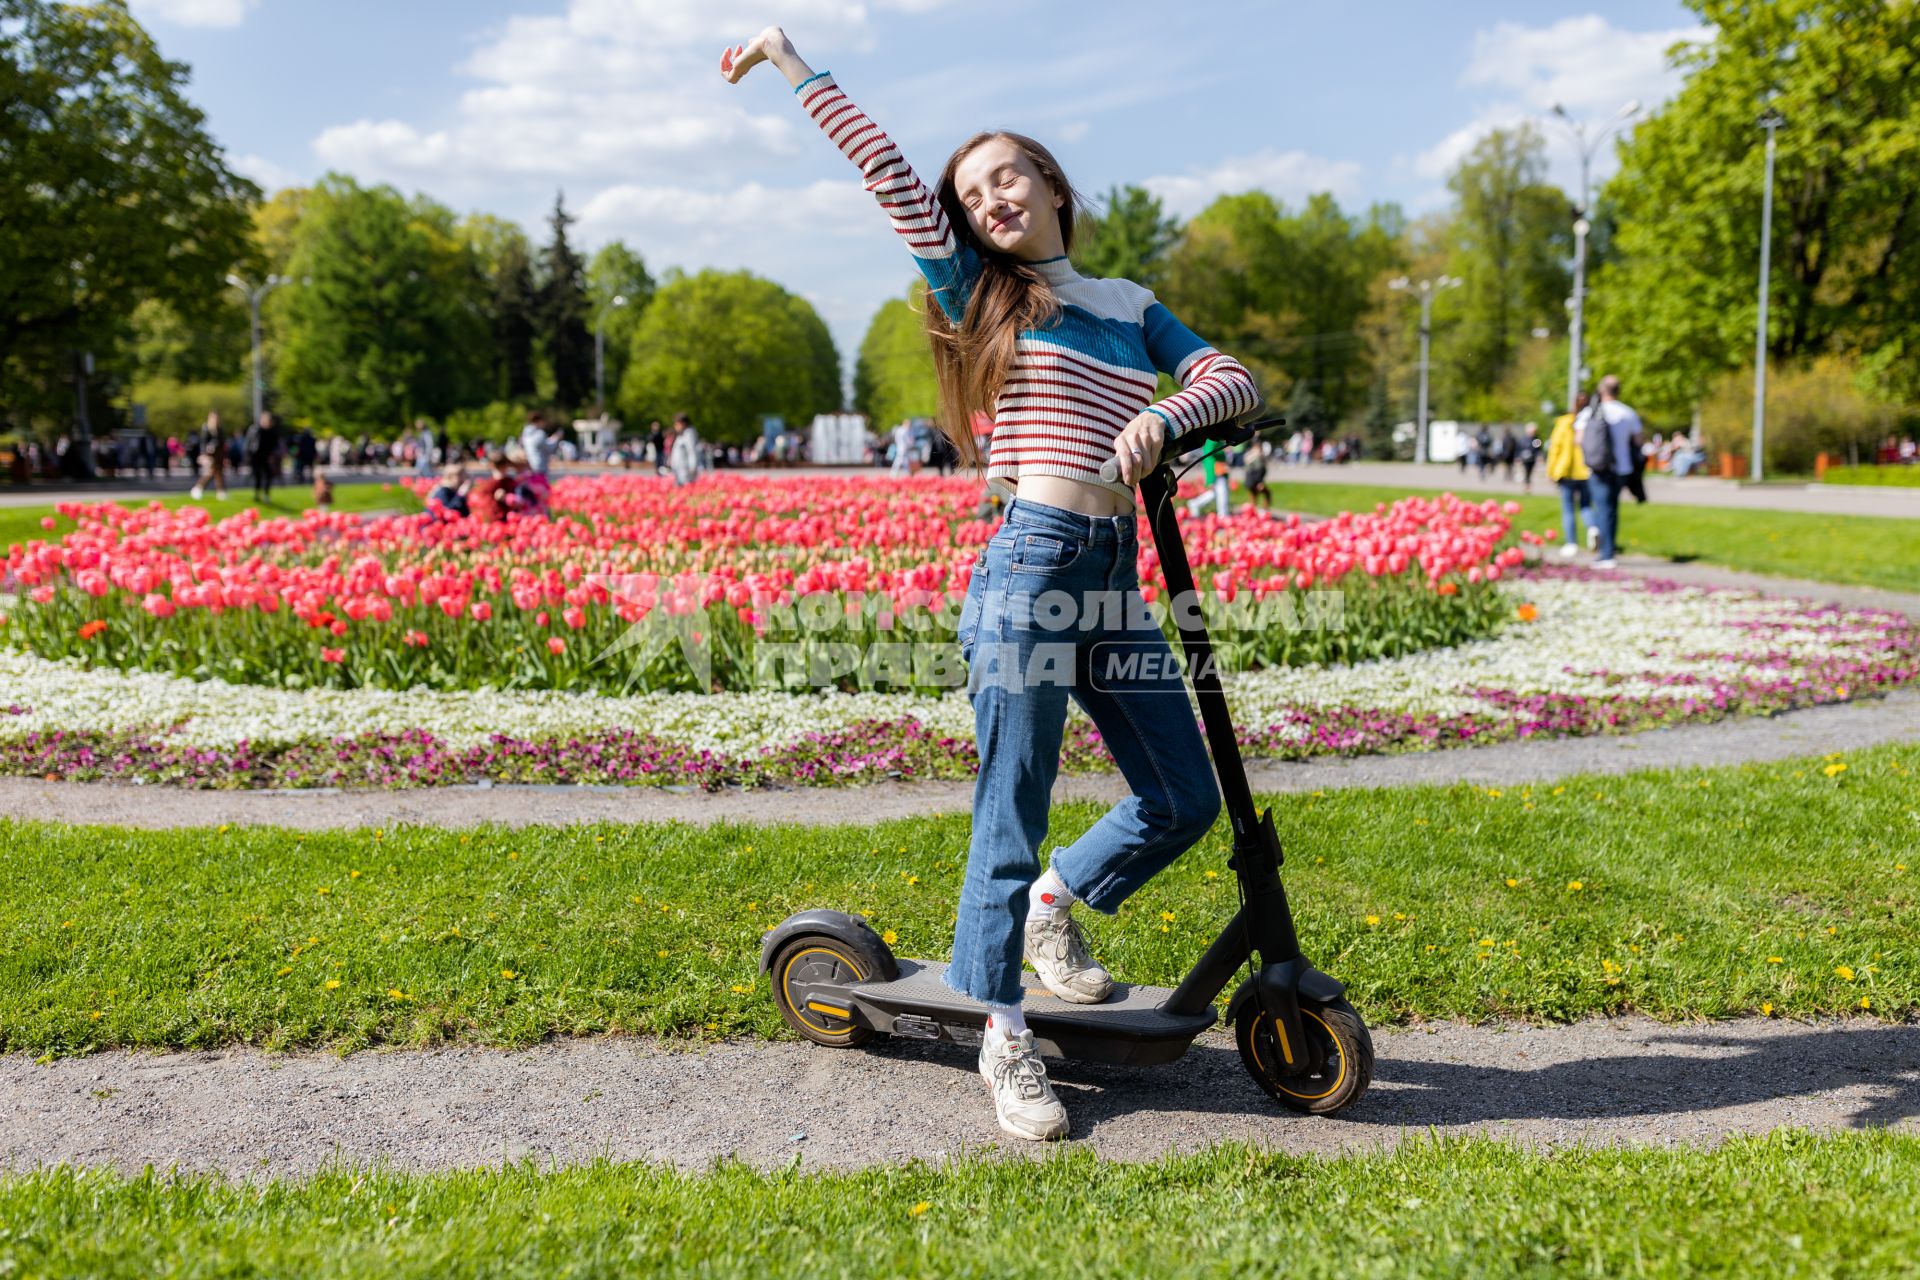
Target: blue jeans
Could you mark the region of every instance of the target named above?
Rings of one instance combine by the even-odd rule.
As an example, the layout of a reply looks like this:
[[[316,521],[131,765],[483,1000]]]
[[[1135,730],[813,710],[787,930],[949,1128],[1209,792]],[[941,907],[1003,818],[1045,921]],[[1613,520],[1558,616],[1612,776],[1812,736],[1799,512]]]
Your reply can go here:
[[[1589,524],[1593,523],[1590,495],[1587,482],[1582,480],[1562,479],[1557,482],[1561,498],[1563,534],[1565,545],[1578,546],[1579,509],[1587,509]]]
[[[1601,560],[1611,560],[1615,558],[1618,533],[1619,497],[1622,487],[1622,479],[1617,475],[1603,475],[1595,472],[1589,476],[1587,483],[1593,507],[1592,519],[1600,530],[1598,555]]]
[[[980,764],[973,802],[972,834],[946,982],[952,989],[989,1004],[1019,1003],[1029,887],[1041,872],[1037,850],[1048,828],[1051,793],[1058,771],[1069,695],[1088,713],[1134,794],[1118,802],[1071,846],[1052,850],[1052,866],[1075,897],[1104,914],[1113,914],[1127,897],[1207,834],[1218,816],[1221,798],[1201,731],[1168,642],[1146,611],[1136,572],[1136,516],[1093,517],[1015,497],[1002,525],[977,562],[958,627],[959,650],[968,663]]]

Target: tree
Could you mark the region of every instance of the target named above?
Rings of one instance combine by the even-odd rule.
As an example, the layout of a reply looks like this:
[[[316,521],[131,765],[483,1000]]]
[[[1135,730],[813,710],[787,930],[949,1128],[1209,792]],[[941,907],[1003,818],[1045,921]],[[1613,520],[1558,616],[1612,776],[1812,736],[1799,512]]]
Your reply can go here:
[[[670,277],[655,294],[636,327],[620,397],[627,421],[667,420],[676,412],[687,412],[706,439],[745,444],[758,436],[760,415],[778,414],[791,424],[807,423],[815,413],[836,411],[840,405],[838,364],[826,326],[808,303],[771,282],[748,273],[705,270],[694,276]]]
[[[1594,294],[1593,346],[1601,369],[1619,372],[1643,402],[1682,416],[1706,395],[1720,373],[1751,363],[1755,331],[1765,135],[1755,122],[1769,100],[1787,119],[1778,132],[1768,347],[1783,362],[1827,354],[1855,354],[1886,394],[1920,401],[1920,60],[1920,6],[1868,0],[1779,0],[1761,5],[1719,0],[1690,0],[1690,7],[1716,28],[1710,44],[1679,47],[1672,56],[1688,77],[1676,97],[1620,147],[1621,167],[1606,188],[1621,212],[1616,245],[1620,260]]]
[[[409,202],[388,186],[361,188],[351,178],[331,173],[308,194],[295,234],[290,270],[303,283],[279,291],[271,297],[282,338],[281,385],[298,413],[339,430],[392,430],[406,426],[415,415],[441,416],[453,409],[488,400],[488,302],[473,249],[460,238],[450,211],[422,197]]]
[[[1374,303],[1372,287],[1381,273],[1400,261],[1401,216],[1395,206],[1375,206],[1362,221],[1345,214],[1330,194],[1314,195],[1298,213],[1290,212],[1264,191],[1219,198],[1191,222],[1168,258],[1159,296],[1196,334],[1249,366],[1269,402],[1289,394],[1297,381],[1309,382],[1329,421],[1337,422],[1359,408],[1369,376],[1366,318]]]
[[[530,250],[523,239],[506,247],[493,275],[492,320],[499,393],[507,400],[527,400],[535,396],[534,349],[539,300],[533,277]]]
[[[549,222],[553,236],[543,254],[539,304],[539,326],[555,381],[555,397],[561,405],[571,410],[588,402],[593,390],[593,351],[589,325],[584,262],[567,240],[567,227],[576,220],[564,210],[564,193],[558,194]]]
[[[1091,276],[1128,279],[1154,289],[1161,277],[1165,256],[1179,237],[1179,221],[1163,216],[1161,201],[1143,188],[1131,186],[1110,188],[1103,215],[1084,209],[1077,216],[1072,261],[1077,269]]]
[[[226,306],[224,275],[243,257],[254,186],[228,169],[223,153],[204,127],[204,115],[183,96],[187,67],[165,60],[121,0],[81,6],[32,0],[0,0],[0,196],[0,419],[59,421],[71,416],[78,352],[109,354],[140,301],[157,299],[189,325],[209,322]]]
[[[876,429],[887,428],[910,416],[935,416],[939,389],[924,323],[924,309],[927,304],[924,282],[916,281],[909,288],[907,297],[887,300],[875,314],[858,352],[853,378],[853,410],[867,416]]]
[[[634,333],[657,287],[640,254],[616,238],[599,248],[592,258],[585,274],[591,313],[603,327],[606,386],[616,393],[623,378]],[[623,305],[615,307],[612,303],[617,296],[626,299]]]
[[[1525,124],[1513,129],[1495,129],[1479,140],[1448,179],[1458,205],[1451,223],[1451,271],[1464,281],[1456,321],[1436,348],[1436,362],[1446,363],[1456,388],[1471,405],[1486,406],[1509,379],[1533,329],[1564,330],[1567,320],[1564,302],[1570,291],[1570,206],[1564,194],[1544,180],[1546,166],[1543,140],[1535,126]]]
[[[481,290],[486,296],[492,342],[488,382],[489,396],[496,399],[525,402],[534,396],[533,350],[537,321],[537,295],[533,279],[531,252],[525,233],[516,223],[489,215],[475,214],[461,220],[461,239],[471,247],[482,279]]]

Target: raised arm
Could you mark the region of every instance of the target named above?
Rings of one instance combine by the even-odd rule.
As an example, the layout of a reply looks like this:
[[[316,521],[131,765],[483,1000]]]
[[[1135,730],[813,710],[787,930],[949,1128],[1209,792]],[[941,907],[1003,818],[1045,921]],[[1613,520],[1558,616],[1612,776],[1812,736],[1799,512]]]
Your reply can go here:
[[[779,27],[770,27],[746,44],[734,46],[721,55],[721,73],[735,84],[754,66],[769,61],[785,76],[808,115],[844,155],[860,169],[866,189],[873,195],[908,248],[946,314],[956,323],[963,317],[968,293],[979,272],[979,259],[971,249],[959,244],[935,193],[918,177],[893,141],[840,89],[829,72],[816,73],[802,60]]]

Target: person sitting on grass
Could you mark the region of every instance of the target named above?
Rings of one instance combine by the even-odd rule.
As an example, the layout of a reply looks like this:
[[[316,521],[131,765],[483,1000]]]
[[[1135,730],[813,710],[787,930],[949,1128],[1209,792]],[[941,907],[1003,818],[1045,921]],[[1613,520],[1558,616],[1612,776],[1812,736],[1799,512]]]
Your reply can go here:
[[[471,520],[481,523],[497,523],[505,520],[516,501],[516,468],[505,452],[495,451],[490,460],[490,473],[470,486],[467,496]]]
[[[429,494],[427,500],[428,509],[440,519],[445,520],[469,517],[471,513],[467,497],[467,478],[465,468],[462,464],[455,463],[444,466],[441,470],[439,482]]]

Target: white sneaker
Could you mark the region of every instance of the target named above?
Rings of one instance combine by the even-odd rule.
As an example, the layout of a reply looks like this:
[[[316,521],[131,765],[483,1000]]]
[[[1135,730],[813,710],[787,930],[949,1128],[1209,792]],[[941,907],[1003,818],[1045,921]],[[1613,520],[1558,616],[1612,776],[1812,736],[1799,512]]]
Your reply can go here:
[[[1616,562],[1612,559],[1603,559],[1595,562],[1593,568],[1604,570],[1610,570],[1616,567]]]
[[[1586,530],[1586,545],[1589,552],[1597,551],[1599,542],[1599,534],[1596,526],[1589,524]]]
[[[989,1030],[984,1034],[978,1068],[993,1093],[999,1124],[1003,1131],[1022,1139],[1042,1141],[1066,1137],[1069,1126],[1065,1109],[1054,1094],[1039,1054],[1034,1050],[1031,1029],[1004,1038]]]
[[[203,489],[197,485],[190,490],[190,498],[195,501],[201,500],[203,496]]]
[[[1572,543],[1565,543],[1558,550],[1559,557],[1563,559],[1573,559],[1578,553],[1578,548]]]
[[[1092,959],[1080,930],[1069,909],[1052,912],[1051,919],[1042,920],[1037,913],[1030,913],[1024,930],[1025,957],[1034,967],[1047,989],[1058,998],[1072,1003],[1091,1004],[1105,1001],[1113,989],[1112,976]]]

